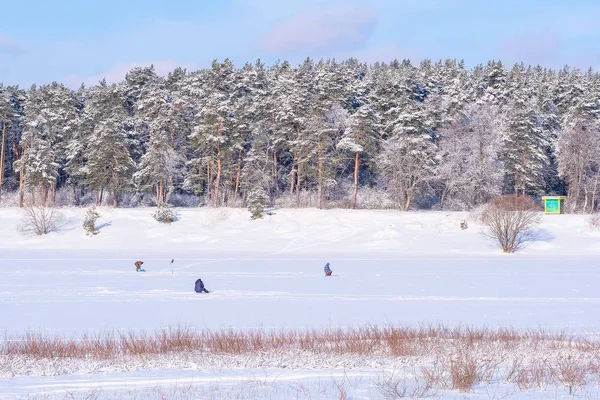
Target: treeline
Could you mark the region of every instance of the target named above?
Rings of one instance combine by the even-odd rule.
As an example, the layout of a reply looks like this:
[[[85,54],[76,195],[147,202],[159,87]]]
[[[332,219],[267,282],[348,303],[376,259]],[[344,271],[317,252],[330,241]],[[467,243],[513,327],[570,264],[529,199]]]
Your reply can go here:
[[[570,211],[595,211],[598,202],[600,167],[600,74],[566,67],[559,71],[519,64],[507,69],[498,60],[468,70],[461,61],[449,60],[434,63],[426,59],[418,67],[407,61],[366,65],[352,58],[343,62],[306,60],[296,67],[284,61],[268,67],[259,61],[237,69],[230,60],[214,61],[211,68],[192,72],[178,68],[163,78],[150,67],[132,69],[121,82],[71,90],[58,82],[25,90],[12,86],[0,86],[0,117],[2,132],[0,164],[0,190],[17,194],[17,203],[56,203],[57,193],[64,193],[74,205],[89,203],[123,205],[176,203],[185,197],[210,206],[243,205],[250,193],[265,195],[272,205],[328,207],[394,207],[404,210],[419,208],[470,209],[502,194],[523,193],[531,195],[568,194]]]

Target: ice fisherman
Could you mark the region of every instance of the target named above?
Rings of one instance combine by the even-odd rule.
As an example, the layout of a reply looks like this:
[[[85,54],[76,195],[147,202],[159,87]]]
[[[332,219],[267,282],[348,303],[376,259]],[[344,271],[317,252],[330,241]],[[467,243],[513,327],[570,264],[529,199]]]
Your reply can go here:
[[[142,268],[143,261],[139,261],[139,260],[134,263],[134,264],[136,268],[136,271],[139,272]]]
[[[330,268],[330,264],[331,263],[327,262],[324,268],[325,274],[327,276],[331,276],[332,274],[332,270]]]
[[[195,292],[198,293],[211,293],[205,288],[204,284],[201,279],[197,279],[195,283]]]

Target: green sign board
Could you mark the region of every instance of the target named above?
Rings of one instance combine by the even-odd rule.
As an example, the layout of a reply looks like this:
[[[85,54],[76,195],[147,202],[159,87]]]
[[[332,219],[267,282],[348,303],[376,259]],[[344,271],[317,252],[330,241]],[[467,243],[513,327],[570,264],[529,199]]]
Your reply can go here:
[[[560,213],[560,200],[558,199],[546,199],[545,202],[545,213]]]

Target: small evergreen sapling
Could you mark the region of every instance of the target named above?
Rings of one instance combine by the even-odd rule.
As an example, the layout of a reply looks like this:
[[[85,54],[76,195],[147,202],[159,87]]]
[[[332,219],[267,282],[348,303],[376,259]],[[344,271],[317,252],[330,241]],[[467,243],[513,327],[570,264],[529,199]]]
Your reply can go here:
[[[168,206],[161,205],[154,214],[152,214],[153,218],[160,223],[169,224],[176,221],[176,217],[175,214],[172,209]]]
[[[95,207],[90,207],[86,212],[83,224],[83,227],[87,235],[93,236],[99,233],[96,229],[96,222],[100,215],[98,211],[97,211]]]
[[[263,188],[258,187],[251,190],[248,195],[247,206],[251,214],[251,219],[257,219],[262,218],[267,199],[266,198],[266,194]]]

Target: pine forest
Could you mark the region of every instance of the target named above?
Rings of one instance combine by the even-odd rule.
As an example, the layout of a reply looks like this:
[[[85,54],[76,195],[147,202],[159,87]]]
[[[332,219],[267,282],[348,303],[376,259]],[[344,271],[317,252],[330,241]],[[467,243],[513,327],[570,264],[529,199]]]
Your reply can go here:
[[[165,77],[157,75],[152,66],[131,69],[122,82],[71,89],[60,83],[24,88],[0,85],[0,193],[2,204],[21,205],[29,202],[40,205],[180,206],[243,207],[254,199],[264,199],[268,205],[281,207],[431,209],[464,210],[475,208],[502,194],[567,195],[568,212],[594,212],[600,201],[600,74],[566,67],[556,70],[519,64],[510,68],[495,60],[469,69],[461,60],[413,63],[407,60],[368,65],[351,58],[344,61],[307,59],[296,66],[284,61],[269,66],[259,62],[237,66],[227,59],[213,62],[211,68],[191,72],[178,68]]]

